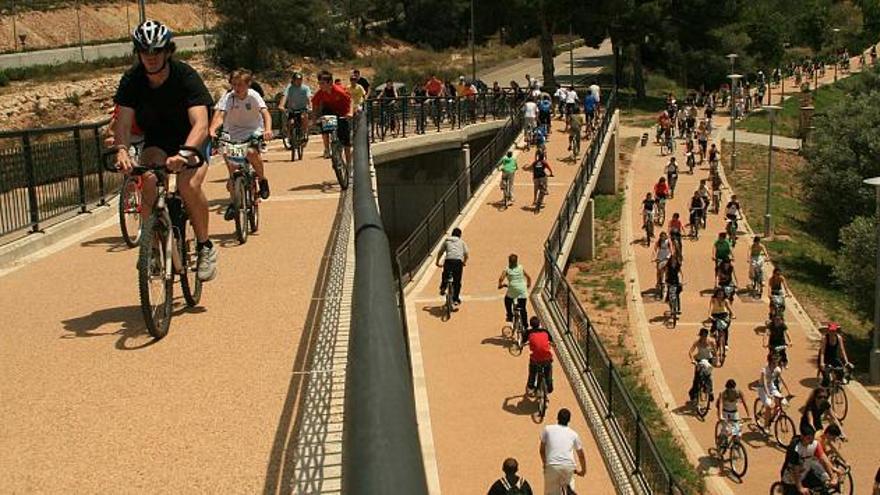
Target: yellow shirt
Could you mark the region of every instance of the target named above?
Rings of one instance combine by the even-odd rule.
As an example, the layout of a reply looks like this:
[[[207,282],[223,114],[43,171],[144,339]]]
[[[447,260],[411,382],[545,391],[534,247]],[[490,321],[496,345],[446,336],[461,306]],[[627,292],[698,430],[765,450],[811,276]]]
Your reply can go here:
[[[351,97],[351,105],[352,113],[359,108],[363,103],[366,97],[365,91],[361,85],[355,83],[348,86],[348,91]]]

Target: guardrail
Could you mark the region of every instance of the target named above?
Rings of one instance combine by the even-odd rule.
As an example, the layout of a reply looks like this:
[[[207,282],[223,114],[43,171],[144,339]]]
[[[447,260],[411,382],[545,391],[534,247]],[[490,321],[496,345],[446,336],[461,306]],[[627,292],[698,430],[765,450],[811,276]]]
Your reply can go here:
[[[545,245],[544,285],[542,289],[545,300],[560,322],[564,343],[571,353],[582,376],[590,382],[593,387],[587,387],[596,403],[598,409],[611,429],[616,441],[613,442],[621,457],[630,461],[633,477],[650,493],[671,495],[684,493],[668,468],[616,368],[575,292],[570,285],[559,262],[566,236],[574,234],[572,227],[578,205],[594,173],[598,172],[598,158],[616,107],[616,94],[612,93],[608,99],[601,123],[573,183],[570,187]]]
[[[343,482],[342,493],[402,493],[416,495],[427,494],[427,485],[418,431],[406,338],[400,317],[389,242],[382,223],[372,188],[369,159],[369,144],[366,115],[362,114],[356,120],[353,145],[353,201],[356,262],[346,387],[344,426]]]
[[[402,287],[411,280],[414,273],[429,255],[433,246],[445,233],[448,228],[479,187],[491,174],[500,159],[509,148],[521,131],[522,125],[521,113],[517,110],[479,154],[471,159],[470,163],[444,193],[423,220],[397,249],[395,255],[398,268],[399,283]]]
[[[100,162],[102,144],[101,130],[109,122],[105,121],[70,126],[0,132],[0,230],[0,237],[25,229],[36,232],[46,223],[73,212],[87,212],[90,208],[105,204],[108,191],[115,191],[121,181],[119,174],[105,174]]]

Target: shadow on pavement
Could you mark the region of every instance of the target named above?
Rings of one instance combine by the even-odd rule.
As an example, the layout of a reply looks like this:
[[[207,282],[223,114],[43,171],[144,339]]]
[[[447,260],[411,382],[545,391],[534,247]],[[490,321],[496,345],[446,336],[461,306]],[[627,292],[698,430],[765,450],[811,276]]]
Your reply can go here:
[[[64,339],[83,338],[109,336],[119,336],[114,346],[119,350],[136,350],[148,347],[158,342],[148,334],[144,323],[140,305],[132,305],[98,310],[86,315],[61,321],[65,330],[72,333],[60,336]],[[177,299],[172,314],[172,318],[185,313],[200,313],[206,310],[202,307],[188,308],[181,299]],[[107,325],[114,327],[118,324],[118,329],[114,331],[96,332],[100,328]],[[133,345],[129,345],[131,341],[137,342]],[[174,323],[172,320],[172,332]]]
[[[495,345],[506,349],[510,349],[514,345],[514,341],[510,338],[505,337],[502,335],[496,336],[485,338],[481,341],[481,344],[486,345]]]
[[[438,306],[425,306],[421,309],[429,314],[433,317],[446,321],[447,320],[446,315],[445,304],[442,304]],[[453,312],[457,312],[459,309],[459,307],[454,307]]]
[[[107,252],[120,252],[128,250],[128,247],[120,236],[109,236],[107,237],[103,237],[92,239],[85,241],[80,244],[83,247],[105,247]]]
[[[505,398],[501,409],[511,414],[526,416],[530,416],[538,410],[538,406],[537,402],[530,400],[524,395],[518,395]],[[519,399],[519,401],[514,403],[514,399]]]

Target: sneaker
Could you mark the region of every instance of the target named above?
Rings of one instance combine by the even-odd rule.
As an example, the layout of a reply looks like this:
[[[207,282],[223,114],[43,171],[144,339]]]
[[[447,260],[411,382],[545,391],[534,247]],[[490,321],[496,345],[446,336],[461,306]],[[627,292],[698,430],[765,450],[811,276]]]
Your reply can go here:
[[[323,153],[322,158],[327,159],[331,158],[330,151],[326,149],[325,149]]]
[[[730,346],[726,344],[724,347],[725,349],[725,351],[729,351],[730,347]]]
[[[224,215],[224,220],[226,221],[230,221],[234,219],[235,217],[235,208],[233,204],[229,204],[226,208]]]
[[[215,278],[217,270],[217,262],[218,254],[216,245],[213,245],[209,248],[204,246],[200,249],[198,257],[197,275],[200,281],[205,282],[213,280]]]
[[[452,301],[455,306],[458,306],[462,304],[462,301],[459,299],[456,299]]]
[[[445,288],[441,288],[440,291],[440,296],[445,296],[446,292]]]
[[[269,185],[267,179],[261,179],[259,182],[259,194],[261,199],[265,200],[269,198],[270,194]]]

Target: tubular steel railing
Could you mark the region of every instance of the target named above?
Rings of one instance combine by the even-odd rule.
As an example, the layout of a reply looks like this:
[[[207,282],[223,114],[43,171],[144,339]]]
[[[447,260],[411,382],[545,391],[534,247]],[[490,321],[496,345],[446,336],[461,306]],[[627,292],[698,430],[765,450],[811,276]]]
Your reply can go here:
[[[684,492],[668,468],[616,368],[575,292],[568,282],[559,261],[567,235],[573,235],[572,224],[575,218],[577,207],[594,173],[598,172],[601,165],[598,161],[602,144],[608,132],[616,106],[616,94],[612,93],[608,99],[602,121],[565,199],[545,245],[545,258],[543,295],[551,310],[555,312],[562,327],[563,340],[573,356],[579,373],[591,382],[598,409],[612,429],[618,454],[630,461],[632,469],[631,476],[652,494],[680,494]]]
[[[342,493],[402,493],[416,495],[427,494],[427,485],[419,438],[406,337],[398,307],[398,286],[395,281],[389,242],[382,223],[372,188],[369,159],[369,144],[365,115],[361,114],[356,121],[353,144],[353,202],[356,262],[346,387],[343,439],[343,476]]]
[[[119,174],[105,174],[100,162],[102,146],[102,128],[108,124],[108,120],[71,126],[0,132],[0,237],[28,229],[32,232],[39,231],[46,223],[75,212],[86,212],[95,206],[105,204],[108,194],[113,194],[121,181]]]

